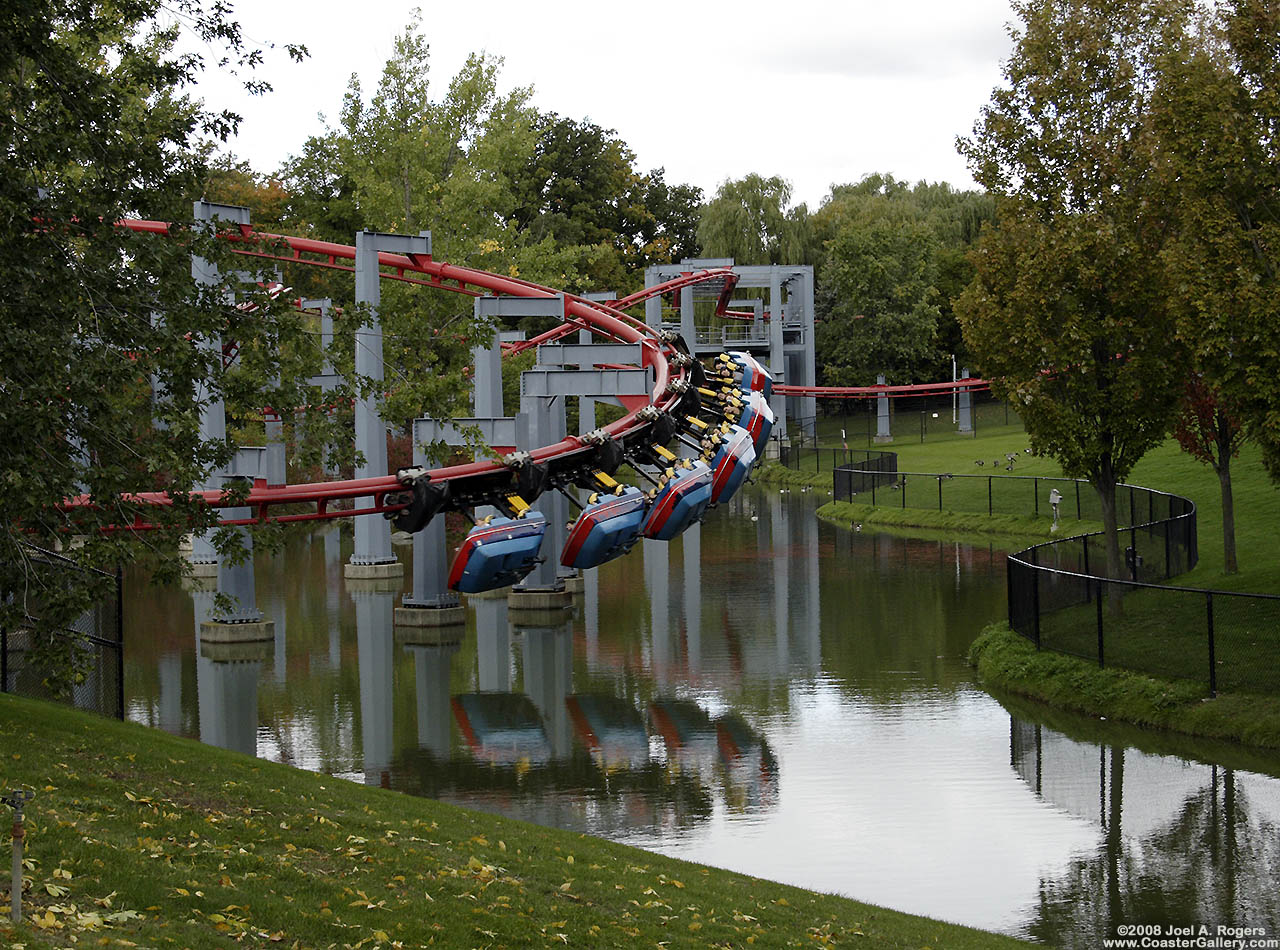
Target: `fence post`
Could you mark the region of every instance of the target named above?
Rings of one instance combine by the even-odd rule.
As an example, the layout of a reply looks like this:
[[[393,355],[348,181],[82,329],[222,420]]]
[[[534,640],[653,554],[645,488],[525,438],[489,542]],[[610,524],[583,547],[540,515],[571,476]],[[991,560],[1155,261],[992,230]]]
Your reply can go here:
[[[7,692],[8,680],[8,631],[7,627],[0,627],[0,693]]]
[[[992,476],[987,476],[988,486],[988,513],[989,517],[993,515],[992,496]]]
[[[900,487],[901,491],[901,508],[905,509],[906,505],[905,503],[906,497],[906,477],[901,475],[901,483]]]
[[[943,512],[943,479],[941,475],[937,476],[938,492],[938,508],[939,512]]]
[[[122,721],[125,719],[124,667],[123,649],[124,645],[123,608],[123,573],[121,565],[117,565],[116,576],[116,618],[117,630],[116,663],[117,685],[117,718]]]
[[[1216,697],[1217,693],[1216,668],[1216,650],[1214,624],[1213,597],[1212,592],[1206,592],[1208,648],[1209,672],[1209,689],[1211,697]]]
[[[1096,615],[1098,664],[1101,669],[1104,665],[1104,638],[1103,615],[1103,582],[1099,579],[1096,583]]]
[[[1080,495],[1080,484],[1078,479],[1074,481],[1077,512],[1077,521],[1082,519]]]
[[[1041,647],[1041,629],[1039,585],[1038,554],[1037,548],[1033,547],[1031,551],[1032,555],[1032,588],[1033,624],[1034,642],[1038,651]]]
[[[1037,518],[1039,515],[1039,501],[1038,482],[1038,478],[1033,478],[1034,508],[1034,514]]]

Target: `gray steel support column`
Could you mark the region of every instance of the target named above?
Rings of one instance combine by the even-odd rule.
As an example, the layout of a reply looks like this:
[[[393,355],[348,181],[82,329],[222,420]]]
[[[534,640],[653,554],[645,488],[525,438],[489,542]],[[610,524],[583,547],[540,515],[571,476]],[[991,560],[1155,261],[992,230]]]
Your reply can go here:
[[[493,342],[488,346],[477,346],[472,348],[472,358],[474,370],[473,381],[473,407],[475,416],[494,418],[503,416],[503,392],[501,362],[501,342],[499,333],[495,330]],[[478,315],[480,307],[478,298],[474,308]]]
[[[200,410],[200,438],[204,441],[224,441],[226,437],[225,420],[225,404],[220,394],[215,395],[206,382],[197,385],[196,397]],[[196,200],[193,207],[194,220],[209,223],[219,220],[246,225],[250,224],[250,213],[247,207],[224,205]],[[218,564],[219,556],[212,542],[212,530],[193,537],[192,564]],[[221,279],[217,266],[205,258],[193,256],[191,273],[195,283],[207,287],[218,285]],[[220,355],[222,350],[221,338],[216,335],[196,341],[201,349]],[[204,486],[209,489],[221,487],[221,482],[213,472]]]
[[[548,525],[540,550],[541,562],[528,575],[511,589],[515,591],[564,590],[559,560],[567,535],[568,502],[559,492],[549,491],[536,500],[535,506],[547,519]],[[518,433],[518,447],[523,451],[555,443],[564,438],[566,425],[563,398],[551,399],[522,397],[521,412],[528,420]]]
[[[441,513],[432,519],[424,528],[413,535],[412,593],[402,600],[403,606],[435,608],[459,605],[459,596],[447,587],[451,560],[447,548],[445,515]],[[413,462],[416,467],[431,468],[430,464],[423,450],[415,441],[413,448]]]
[[[803,380],[787,380],[794,385],[816,386],[816,334],[814,318],[814,274],[812,266],[806,266],[801,269],[801,287],[799,295],[799,303],[803,307],[802,328],[804,344],[802,358]],[[800,400],[805,416],[814,420],[814,434],[816,438],[816,398],[806,397]]]
[[[283,418],[278,407],[272,407],[275,411],[275,419],[268,418],[264,420],[266,443],[266,467],[264,473],[268,487],[281,487],[287,483],[287,465]],[[278,385],[278,378],[273,382]]]
[[[226,595],[230,602],[224,606],[215,605],[210,620],[221,623],[235,623],[256,622],[262,620],[263,615],[256,605],[253,540],[247,527],[241,526],[233,529],[239,537],[239,544],[245,554],[234,564],[225,559],[220,559],[218,568],[217,589],[220,594]],[[225,518],[232,520],[253,517],[252,509],[248,507],[225,509]],[[221,478],[219,488],[236,483],[239,478]]]
[[[768,370],[776,383],[789,382],[786,372],[786,360],[785,355],[782,287],[780,270],[776,265],[770,268],[769,283],[769,307],[770,319],[769,338],[770,342]],[[786,398],[776,393],[771,400],[771,406],[776,418],[772,433],[779,441],[787,439]]]
[[[427,645],[414,644],[404,648],[413,655],[415,666],[418,745],[438,758],[447,759],[450,753],[452,716],[450,700],[450,681],[453,658],[459,651],[459,644]]]
[[[680,294],[680,331],[692,353],[696,344],[696,329],[693,286],[682,288]]]
[[[393,620],[394,594],[353,590],[348,592],[355,606],[357,636],[361,718],[361,740],[366,784],[387,785],[392,743],[393,717],[392,691],[394,650],[393,641]]]
[[[694,524],[681,535],[683,568],[683,596],[689,673],[696,674],[701,670],[701,624],[702,602],[700,524]]]
[[[370,307],[370,323],[358,327],[355,337],[355,373],[379,382],[383,380],[382,337],[377,309],[380,304],[380,282],[376,236],[368,232],[358,232],[356,238],[355,297],[357,305],[366,304]],[[353,473],[357,479],[387,475],[386,429],[378,411],[376,395],[367,392],[355,402],[355,449],[364,457]],[[395,560],[391,550],[389,522],[382,518],[365,516],[354,519],[355,547],[350,563],[363,565],[388,564]],[[357,508],[372,505],[372,497],[357,499]]]
[[[970,391],[964,390],[959,395],[958,431],[969,433],[973,431],[972,418],[972,397]],[[961,371],[961,379],[970,379],[970,371],[966,368]]]
[[[876,396],[877,412],[877,431],[875,437],[875,442],[887,442],[892,440],[890,424],[889,401],[887,395]],[[882,386],[886,385],[886,377],[881,373],[877,378],[877,385]]]
[[[477,688],[483,692],[510,692],[512,688],[511,645],[511,630],[508,618],[508,605],[506,597],[473,598],[471,605],[475,612],[475,624],[477,643]]]
[[[357,329],[355,344],[355,372],[360,376],[373,381],[376,389],[384,377],[382,335],[379,315],[380,293],[379,251],[384,250],[413,255],[430,254],[430,235],[425,232],[418,237],[362,231],[356,234],[355,279],[355,303],[369,307],[368,322]],[[355,469],[356,479],[387,475],[386,425],[380,417],[377,393],[367,393],[357,400],[355,407],[355,446],[365,461]],[[355,519],[355,547],[350,563],[354,565],[389,565],[397,563],[390,544],[390,522],[378,516],[363,516]],[[373,498],[357,498],[357,507],[372,506]]]

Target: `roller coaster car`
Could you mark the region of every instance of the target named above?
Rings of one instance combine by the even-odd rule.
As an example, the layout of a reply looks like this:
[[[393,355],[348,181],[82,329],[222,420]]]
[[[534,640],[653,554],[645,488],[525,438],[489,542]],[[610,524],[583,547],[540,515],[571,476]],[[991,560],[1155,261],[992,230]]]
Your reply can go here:
[[[465,593],[477,593],[510,585],[525,577],[536,566],[539,549],[547,527],[546,518],[538,511],[527,511],[523,517],[516,519],[498,516],[473,528],[467,535],[454,558],[448,581],[448,588]]]
[[[702,461],[694,461],[688,469],[677,469],[657,493],[642,527],[642,532],[645,537],[658,540],[671,540],[680,534],[701,517],[711,500],[712,482],[712,470]]]
[[[585,506],[572,526],[561,555],[561,564],[568,567],[579,568],[595,567],[626,553],[640,538],[647,508],[647,500],[643,492],[632,486],[627,486],[617,495],[591,496],[594,500]]]
[[[711,504],[727,502],[737,491],[749,473],[757,457],[751,433],[741,427],[734,425],[718,447],[711,463],[713,475],[711,497]]]
[[[740,351],[731,351],[728,355],[737,366],[742,375],[741,387],[745,391],[761,391],[766,399],[772,397],[772,377],[758,361],[748,353]]]
[[[770,434],[775,417],[764,395],[759,391],[752,391],[747,397],[737,424],[751,435],[756,454],[760,455]]]

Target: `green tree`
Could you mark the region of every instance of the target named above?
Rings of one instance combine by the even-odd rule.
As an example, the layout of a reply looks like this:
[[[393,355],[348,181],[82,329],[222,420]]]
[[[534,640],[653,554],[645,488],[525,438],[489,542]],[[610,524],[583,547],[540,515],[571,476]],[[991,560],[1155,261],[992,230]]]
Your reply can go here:
[[[292,158],[283,169],[284,184],[296,197],[301,216],[328,229],[351,226],[396,232],[432,231],[434,257],[556,286],[574,285],[584,256],[580,247],[560,247],[553,236],[524,235],[515,222],[521,199],[515,184],[533,156],[538,137],[527,87],[503,92],[498,83],[501,60],[472,54],[438,98],[432,99],[429,47],[417,28],[411,24],[398,37],[373,93],[367,96],[359,76],[352,77],[343,100],[338,125],[308,140],[302,155]],[[466,375],[471,345],[486,338],[491,329],[473,324],[470,299],[399,285],[385,285],[381,310],[386,368],[385,419],[408,419],[425,414],[443,417],[463,412],[469,388]],[[347,305],[335,327],[345,344],[364,315]],[[342,215],[327,220],[317,216],[328,196],[342,200]],[[350,303],[350,283],[331,286],[335,301]],[[350,373],[352,360],[340,357],[337,369]],[[327,235],[349,243],[354,235]]]
[[[65,686],[78,675],[72,643],[54,634],[103,595],[102,579],[52,577],[32,561],[31,546],[53,548],[81,536],[67,553],[80,564],[110,567],[144,556],[170,578],[181,569],[174,542],[180,534],[213,523],[216,513],[190,503],[188,494],[232,448],[200,438],[199,407],[211,395],[254,383],[257,405],[295,398],[297,393],[270,390],[264,366],[225,373],[222,352],[199,343],[216,336],[237,341],[246,353],[271,352],[297,334],[297,323],[278,315],[253,288],[198,288],[190,278],[193,251],[231,270],[226,243],[191,225],[191,198],[207,175],[203,162],[209,140],[225,139],[239,123],[235,114],[209,112],[186,94],[205,64],[199,57],[174,52],[180,29],[190,29],[212,49],[226,49],[222,67],[250,70],[263,54],[247,46],[220,4],[206,10],[188,0],[164,8],[151,0],[104,6],[64,0],[36,0],[5,6],[0,14],[0,373],[0,439],[5,487],[0,497],[0,626],[35,630],[29,661],[42,664],[52,686]],[[177,221],[171,241],[115,227],[127,215]],[[163,510],[144,505],[126,493],[167,489],[175,504]],[[161,525],[146,536],[100,529],[133,521],[136,515]],[[233,289],[261,304],[257,314],[226,305]],[[84,493],[93,504],[71,511],[57,507],[62,500]],[[266,91],[248,72],[253,91]],[[164,396],[152,401],[153,383]]]
[[[949,354],[958,354],[962,366],[968,361],[951,304],[975,273],[966,256],[983,224],[994,218],[994,202],[985,194],[955,190],[945,183],[909,185],[886,174],[871,174],[856,183],[833,186],[831,194],[812,218],[820,250],[817,260],[817,296],[822,377],[833,384],[867,384],[881,371],[900,383],[942,379],[950,370]]]
[[[1196,366],[1239,416],[1262,447],[1264,461],[1273,479],[1280,479],[1280,6],[1264,0],[1232,0],[1203,13],[1194,28],[1167,35],[1151,105],[1147,155],[1153,182],[1168,216],[1171,236],[1161,255],[1179,336],[1189,344]]]
[[[976,255],[977,276],[956,305],[965,338],[996,393],[1018,405],[1035,451],[1055,457],[1068,475],[1089,479],[1099,495],[1105,529],[1108,573],[1122,576],[1114,489],[1145,452],[1165,437],[1185,378],[1175,369],[1185,363],[1183,348],[1172,332],[1158,258],[1167,230],[1145,172],[1141,141],[1152,90],[1152,70],[1163,38],[1183,24],[1183,4],[1158,0],[1029,0],[1014,5],[1025,26],[1014,34],[1014,51],[1005,69],[1007,86],[995,90],[970,138],[959,143],[978,181],[998,197],[998,224],[983,231]]]
[[[879,372],[896,382],[913,381],[931,374],[938,360],[936,342],[939,313],[935,299],[937,241],[932,229],[915,208],[901,202],[888,202],[869,196],[846,197],[825,221],[833,235],[825,243],[819,283],[818,304],[824,318],[818,327],[817,349],[822,355],[823,376],[828,385],[864,385],[872,383]]]
[[[809,235],[807,207],[803,204],[788,210],[791,197],[791,185],[780,177],[765,178],[753,173],[740,180],[727,180],[718,189],[715,197],[704,207],[696,236],[705,254],[711,257],[732,258],[740,265],[796,264],[812,263],[813,247]]]

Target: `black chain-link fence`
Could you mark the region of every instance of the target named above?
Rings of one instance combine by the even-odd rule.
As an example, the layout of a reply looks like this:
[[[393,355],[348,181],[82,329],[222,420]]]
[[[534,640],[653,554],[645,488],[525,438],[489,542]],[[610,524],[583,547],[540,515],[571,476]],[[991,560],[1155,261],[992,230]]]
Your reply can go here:
[[[1116,494],[1117,519],[1122,525],[1119,541],[1120,578],[1109,578],[1105,539],[1101,530],[1065,537],[1023,550],[1008,559],[1009,626],[1038,646],[1114,666],[1165,676],[1203,681],[1210,691],[1280,692],[1280,596],[1169,586],[1168,581],[1193,568],[1198,560],[1196,509],[1189,499],[1137,486],[1119,485]],[[834,469],[834,499],[881,506],[927,508],[945,511],[1056,517],[1065,535],[1103,522],[1100,498],[1089,483],[1071,479],[1033,476],[898,472],[894,453],[867,451]],[[1006,456],[989,464],[1016,467],[1017,457]]]
[[[970,439],[980,432],[983,436],[1024,431],[1022,421],[1014,408],[985,391],[970,393],[970,407],[967,420],[959,405],[959,398],[948,394],[901,396],[887,399],[887,436],[889,441],[914,443]],[[788,400],[789,419],[801,421],[802,425],[792,421],[789,427],[790,441],[813,444],[865,447],[873,447],[881,433],[878,399],[831,399],[813,398],[813,413],[792,406],[793,399]]]
[[[117,718],[124,719],[122,591],[122,574],[111,575],[79,565],[62,555],[40,549],[28,549],[27,560],[30,582],[21,595],[5,594],[7,603],[20,604],[22,621],[0,627],[0,691],[37,698],[65,702],[82,709]],[[55,653],[64,661],[57,677],[32,660],[36,646],[34,629],[40,624],[46,596],[83,584],[92,576],[107,588],[110,593],[66,623],[48,632],[55,642]]]

